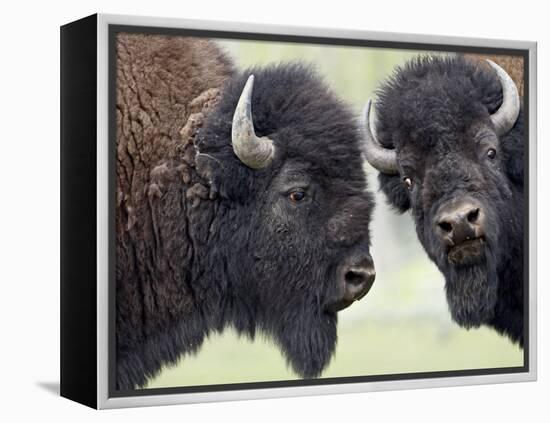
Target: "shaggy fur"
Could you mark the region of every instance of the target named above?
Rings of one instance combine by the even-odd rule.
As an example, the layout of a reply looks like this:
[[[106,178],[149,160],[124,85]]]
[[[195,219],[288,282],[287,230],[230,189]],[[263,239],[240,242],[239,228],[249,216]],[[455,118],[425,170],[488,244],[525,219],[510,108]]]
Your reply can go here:
[[[523,345],[523,215],[524,206],[523,185],[523,109],[512,131],[497,139],[490,121],[490,114],[497,110],[502,101],[502,90],[494,71],[484,65],[462,57],[418,57],[402,67],[379,89],[376,109],[378,121],[376,127],[378,141],[386,147],[396,149],[400,175],[379,174],[379,182],[391,205],[400,212],[411,210],[415,221],[418,237],[429,256],[437,265],[446,278],[446,293],[451,313],[455,321],[466,328],[488,325]],[[484,258],[470,263],[455,266],[448,261],[445,246],[436,234],[435,215],[445,203],[464,196],[473,197],[480,202],[486,215],[486,245]],[[497,156],[492,160],[487,157],[487,150],[492,147],[496,148]],[[410,191],[402,182],[406,176],[414,182]]]
[[[336,338],[336,315],[326,309],[342,295],[336,281],[337,270],[344,260],[369,253],[368,226],[372,204],[361,162],[360,141],[351,112],[334,96],[312,69],[298,65],[283,65],[237,73],[212,43],[176,37],[123,35],[118,39],[118,78],[117,249],[116,266],[117,294],[117,388],[128,389],[143,385],[165,365],[175,364],[182,355],[197,352],[206,336],[229,326],[252,339],[259,330],[273,338],[294,370],[303,377],[318,376],[334,353]],[[231,124],[234,111],[247,77],[252,73],[256,76],[251,107],[257,136],[269,135],[275,146],[275,160],[265,169],[253,170],[241,163],[231,149]],[[307,194],[299,204],[289,200],[289,193],[299,187]]]

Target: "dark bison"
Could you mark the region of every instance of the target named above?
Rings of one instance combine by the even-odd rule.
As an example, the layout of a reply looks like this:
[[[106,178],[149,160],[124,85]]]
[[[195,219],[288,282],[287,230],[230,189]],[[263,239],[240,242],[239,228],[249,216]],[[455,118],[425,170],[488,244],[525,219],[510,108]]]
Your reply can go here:
[[[216,45],[200,39],[164,36],[120,34],[117,41],[116,335],[117,388],[128,389],[143,385],[165,365],[175,363],[182,355],[197,352],[207,334],[231,327],[252,339],[259,330],[276,341],[292,368],[302,377],[316,377],[324,369],[335,350],[337,312],[365,295],[374,281],[374,269],[369,250],[369,222],[373,200],[367,189],[361,156],[361,136],[352,113],[330,90],[312,69],[295,63],[237,72]]]
[[[523,346],[523,225],[524,119],[520,98],[514,83],[504,70],[491,61],[488,66],[461,57],[423,56],[411,61],[397,70],[393,76],[381,86],[377,94],[375,123],[370,127],[370,100],[365,110],[364,133],[366,141],[365,155],[372,166],[379,170],[380,186],[392,206],[400,212],[411,210],[419,240],[445,277],[446,294],[452,316],[457,323],[467,328],[489,325]]]

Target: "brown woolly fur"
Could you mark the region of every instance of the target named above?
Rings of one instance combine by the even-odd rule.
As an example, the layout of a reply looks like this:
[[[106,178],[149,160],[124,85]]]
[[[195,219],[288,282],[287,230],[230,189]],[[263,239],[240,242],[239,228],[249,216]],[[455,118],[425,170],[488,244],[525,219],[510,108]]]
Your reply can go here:
[[[155,35],[119,34],[117,41],[117,186],[116,213],[117,343],[119,373],[126,373],[120,387],[131,387],[130,380],[144,383],[143,369],[125,369],[125,355],[138,344],[173,325],[182,313],[193,308],[193,290],[186,282],[188,271],[185,264],[189,263],[192,253],[186,249],[179,248],[182,242],[196,236],[189,227],[177,224],[190,212],[181,198],[182,194],[192,201],[197,201],[201,195],[208,197],[208,188],[201,184],[193,168],[195,154],[193,143],[196,129],[202,122],[205,112],[216,103],[220,87],[232,71],[231,63],[214,45],[205,40]],[[170,358],[174,361],[177,357],[175,351]]]
[[[336,345],[336,315],[329,306],[342,298],[342,287],[336,282],[343,261],[369,255],[369,225],[372,202],[362,167],[359,135],[353,114],[331,91],[312,68],[298,64],[284,64],[238,72],[213,42],[193,38],[122,34],[117,42],[117,116],[116,301],[117,389],[130,389],[143,386],[164,366],[173,364],[187,354],[196,353],[207,335],[231,327],[252,339],[258,330],[272,337],[291,366],[301,377],[317,377],[330,361]],[[252,72],[256,76],[251,106],[256,133],[274,140],[275,154],[271,165],[255,171],[241,162],[233,152],[231,138],[232,116],[246,80]],[[300,202],[292,201],[291,192],[303,192]]]

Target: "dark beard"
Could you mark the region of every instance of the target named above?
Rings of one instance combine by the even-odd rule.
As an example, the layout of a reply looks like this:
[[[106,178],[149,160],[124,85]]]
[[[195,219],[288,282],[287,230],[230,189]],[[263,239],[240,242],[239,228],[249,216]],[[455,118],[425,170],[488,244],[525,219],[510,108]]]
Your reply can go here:
[[[447,299],[453,320],[463,327],[467,328],[478,327],[483,324],[489,322],[494,316],[498,285],[497,272],[494,258],[489,250],[487,250],[484,260],[478,264],[462,266],[449,266],[445,286]]]
[[[286,316],[282,316],[282,325],[273,329],[272,334],[279,344],[288,363],[301,378],[317,378],[327,366],[335,352],[337,339],[336,328],[337,319],[336,314],[323,313],[319,316],[303,315],[287,320]]]

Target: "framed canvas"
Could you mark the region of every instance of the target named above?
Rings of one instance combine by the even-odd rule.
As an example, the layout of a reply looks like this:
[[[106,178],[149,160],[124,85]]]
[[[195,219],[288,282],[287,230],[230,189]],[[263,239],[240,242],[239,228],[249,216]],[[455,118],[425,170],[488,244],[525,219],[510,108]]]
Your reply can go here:
[[[477,39],[96,14],[61,27],[61,395],[94,408],[107,408],[536,380],[536,42]]]

